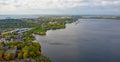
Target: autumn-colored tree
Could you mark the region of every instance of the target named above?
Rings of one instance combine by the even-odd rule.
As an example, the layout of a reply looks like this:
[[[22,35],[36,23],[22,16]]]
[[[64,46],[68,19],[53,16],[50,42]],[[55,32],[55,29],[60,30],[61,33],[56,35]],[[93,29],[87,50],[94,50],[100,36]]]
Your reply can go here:
[[[15,58],[15,54],[13,53],[10,54],[11,58],[9,58],[13,60]]]
[[[44,30],[43,32],[39,32],[40,35],[46,35],[46,32]]]
[[[33,56],[33,59],[36,55],[35,52],[31,51],[29,52],[31,53],[29,53],[32,58]]]
[[[4,46],[4,43],[2,42],[0,42],[0,46]]]
[[[19,52],[18,55],[18,59],[22,59],[22,52]]]
[[[24,50],[23,58],[26,59],[28,58],[28,50],[26,50],[25,52]]]
[[[3,58],[3,55],[1,51],[0,54],[0,62]]]
[[[20,49],[21,45],[19,44],[17,44],[17,49]]]
[[[37,56],[41,56],[41,52],[39,51],[36,52]]]
[[[10,54],[6,54],[4,57],[4,59],[8,61],[9,60],[11,59],[11,55]]]

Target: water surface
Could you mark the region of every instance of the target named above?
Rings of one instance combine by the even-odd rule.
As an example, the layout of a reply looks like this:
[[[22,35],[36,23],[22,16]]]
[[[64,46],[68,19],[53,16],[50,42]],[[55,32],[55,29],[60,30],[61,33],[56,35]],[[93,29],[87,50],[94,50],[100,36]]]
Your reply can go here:
[[[42,47],[42,51],[46,56],[50,57],[53,62],[120,62],[120,20],[104,19],[79,19],[80,22],[78,23],[67,24],[65,29],[51,30],[47,31],[47,35],[45,36],[41,36],[37,35],[36,37],[38,42],[39,41],[41,43]]]

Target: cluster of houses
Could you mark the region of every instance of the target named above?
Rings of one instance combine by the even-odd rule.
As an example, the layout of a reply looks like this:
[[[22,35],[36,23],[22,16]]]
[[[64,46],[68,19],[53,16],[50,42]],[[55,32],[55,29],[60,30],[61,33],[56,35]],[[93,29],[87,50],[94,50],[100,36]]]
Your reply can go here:
[[[18,49],[17,50],[17,46],[14,46],[11,50],[10,48],[12,47],[8,46],[0,46],[0,54],[4,49],[4,53],[2,53],[3,57],[5,58],[6,56],[6,59],[9,54],[11,57],[9,57],[11,61],[10,62],[28,62],[30,61],[26,60],[23,59],[19,61],[20,60],[16,59],[18,53],[22,51]],[[3,59],[0,59],[0,62],[7,62]],[[27,45],[28,45],[28,44],[27,43]],[[0,58],[1,58],[1,57],[0,56]],[[11,59],[12,59],[13,60],[11,60]]]
[[[20,42],[24,41],[23,40],[23,36],[21,35],[14,35],[14,38],[6,37],[8,38],[0,38],[0,42],[10,42],[16,40]]]
[[[7,38],[2,38],[2,35],[9,33],[18,33],[18,35],[14,35],[13,37],[15,37],[13,38],[20,42],[23,41],[23,37],[22,34],[27,31],[31,30],[33,28],[24,28],[20,29],[17,29],[7,32],[2,33],[0,36],[0,42],[9,42],[14,40],[8,36]]]
[[[11,33],[15,32],[19,34],[21,34],[32,29],[33,28],[20,28],[22,29],[17,28],[17,29],[7,32],[1,33],[4,34]]]
[[[0,49],[0,53],[2,53],[3,57],[2,58],[4,57],[4,58],[8,56],[9,55],[13,56],[10,58],[13,59],[16,57],[16,53],[20,52],[19,51],[18,49],[17,51],[17,46],[14,46],[13,49],[10,49],[10,46],[2,46],[1,44]],[[3,60],[3,62],[5,62],[4,59],[3,59],[0,58],[0,62],[1,61]],[[3,54],[2,52],[3,50],[4,52]]]
[[[33,28],[24,28],[20,29],[16,29],[9,32],[13,33],[11,32],[18,32],[16,33],[21,34],[32,29]]]

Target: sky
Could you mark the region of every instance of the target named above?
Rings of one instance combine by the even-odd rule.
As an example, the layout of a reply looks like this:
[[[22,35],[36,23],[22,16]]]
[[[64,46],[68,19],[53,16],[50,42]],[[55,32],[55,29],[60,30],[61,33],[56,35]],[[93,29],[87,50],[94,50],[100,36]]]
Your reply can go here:
[[[0,0],[0,15],[3,14],[58,14],[63,15],[61,14],[66,15],[120,15],[120,0]]]

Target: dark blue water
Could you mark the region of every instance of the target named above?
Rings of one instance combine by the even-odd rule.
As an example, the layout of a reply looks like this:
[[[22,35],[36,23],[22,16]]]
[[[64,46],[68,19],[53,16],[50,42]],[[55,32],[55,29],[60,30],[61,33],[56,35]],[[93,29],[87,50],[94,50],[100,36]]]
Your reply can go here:
[[[78,23],[67,24],[65,29],[51,30],[48,31],[46,36],[41,36],[37,35],[36,37],[38,42],[39,41],[41,43],[42,47],[42,51],[46,56],[50,57],[53,62],[120,62],[120,20],[101,19],[79,19],[80,22]]]

